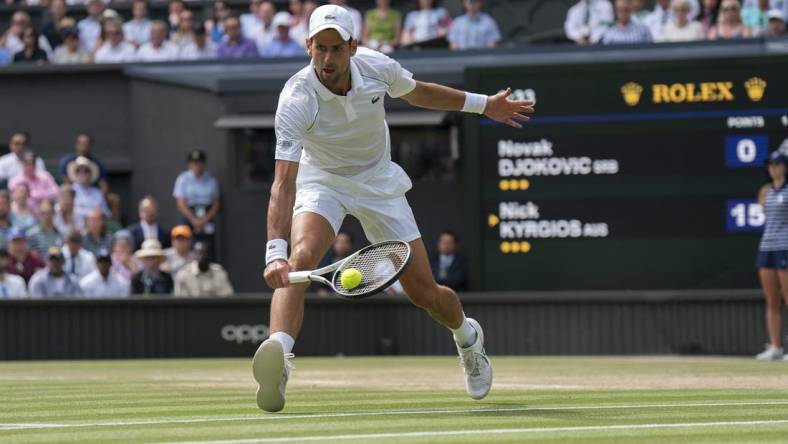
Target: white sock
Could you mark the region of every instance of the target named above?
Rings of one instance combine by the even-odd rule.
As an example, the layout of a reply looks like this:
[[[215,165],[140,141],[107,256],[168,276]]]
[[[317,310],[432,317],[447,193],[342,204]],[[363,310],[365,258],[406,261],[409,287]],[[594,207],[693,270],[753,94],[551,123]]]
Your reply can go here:
[[[295,339],[288,334],[284,332],[275,332],[269,336],[269,338],[277,341],[282,344],[284,354],[291,353],[294,345]]]
[[[468,321],[466,317],[463,314],[463,320],[461,325],[456,329],[451,329],[456,343],[462,348],[466,348],[470,346],[476,342],[477,335],[476,331]]]

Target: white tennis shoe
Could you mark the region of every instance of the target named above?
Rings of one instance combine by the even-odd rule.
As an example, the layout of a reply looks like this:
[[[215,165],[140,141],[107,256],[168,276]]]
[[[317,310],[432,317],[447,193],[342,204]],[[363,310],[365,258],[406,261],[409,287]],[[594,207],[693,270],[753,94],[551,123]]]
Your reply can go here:
[[[780,360],[784,358],[782,348],[779,348],[772,345],[768,345],[764,351],[756,355],[755,359],[763,361]]]
[[[484,336],[483,331],[479,323],[471,318],[467,318],[468,321],[477,333],[477,337],[475,343],[465,349],[457,345],[460,362],[460,366],[464,369],[466,390],[470,397],[477,400],[484,398],[489,392],[491,388],[493,373],[490,361],[486,354],[484,347]]]
[[[252,368],[254,377],[258,384],[256,397],[258,408],[270,412],[277,412],[283,409],[285,404],[285,393],[290,371],[293,367],[289,360],[295,357],[292,353],[284,354],[282,345],[278,340],[267,339],[260,346],[254,355]]]

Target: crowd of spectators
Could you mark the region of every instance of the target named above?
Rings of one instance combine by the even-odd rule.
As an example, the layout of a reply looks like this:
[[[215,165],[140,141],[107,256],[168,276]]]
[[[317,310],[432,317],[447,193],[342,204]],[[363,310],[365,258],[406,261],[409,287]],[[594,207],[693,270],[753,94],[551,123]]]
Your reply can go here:
[[[564,26],[566,36],[578,44],[615,44],[737,39],[753,37],[780,37],[785,35],[788,15],[788,0],[745,0],[743,4],[738,0],[656,0],[652,10],[645,9],[645,0],[581,0],[569,9]]]
[[[234,293],[228,275],[222,266],[211,261],[215,219],[219,209],[219,184],[206,168],[206,155],[200,151],[189,152],[186,169],[176,179],[172,195],[180,216],[180,223],[171,229],[159,222],[159,204],[153,196],[142,197],[138,205],[138,221],[124,228],[120,222],[120,198],[111,192],[104,167],[93,151],[94,139],[88,134],[77,135],[74,151],[60,158],[57,180],[46,168],[43,160],[34,153],[31,136],[21,131],[11,135],[8,153],[0,157],[0,300],[9,298],[126,297],[130,295],[228,296]]]
[[[182,60],[229,59],[257,57],[283,57],[304,55],[309,17],[320,4],[318,0],[289,0],[286,10],[277,11],[271,0],[250,0],[248,12],[236,16],[222,0],[213,1],[212,17],[201,21],[183,0],[169,0],[167,20],[150,19],[147,0],[132,0],[131,15],[125,18],[118,12],[108,7],[104,0],[48,0],[48,15],[40,29],[32,27],[30,15],[22,9],[13,14],[10,27],[0,36],[0,65],[10,63],[53,63],[57,64],[94,63],[158,62]],[[446,9],[435,5],[436,0],[418,0],[418,7],[405,15],[390,7],[390,0],[377,0],[375,8],[369,10],[363,15],[344,0],[328,0],[349,10],[354,23],[354,37],[363,45],[385,52],[392,52],[397,48],[423,44],[462,49],[495,47],[502,37],[494,19],[482,11],[482,0],[464,0],[465,13],[452,19]],[[78,21],[68,15],[67,4],[84,3],[87,17]]]

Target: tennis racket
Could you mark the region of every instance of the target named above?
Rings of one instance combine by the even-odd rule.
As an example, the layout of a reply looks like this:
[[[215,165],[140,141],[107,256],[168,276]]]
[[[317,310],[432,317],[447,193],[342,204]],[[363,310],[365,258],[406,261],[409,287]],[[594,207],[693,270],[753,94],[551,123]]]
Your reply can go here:
[[[342,260],[322,268],[310,271],[290,272],[288,276],[291,283],[317,282],[331,287],[337,294],[346,298],[357,299],[371,296],[383,290],[395,282],[405,270],[411,258],[411,249],[408,243],[397,240],[391,240],[370,245]],[[340,279],[342,272],[353,267],[362,273],[362,282],[356,287],[349,289],[343,286]],[[330,280],[322,276],[333,273]]]

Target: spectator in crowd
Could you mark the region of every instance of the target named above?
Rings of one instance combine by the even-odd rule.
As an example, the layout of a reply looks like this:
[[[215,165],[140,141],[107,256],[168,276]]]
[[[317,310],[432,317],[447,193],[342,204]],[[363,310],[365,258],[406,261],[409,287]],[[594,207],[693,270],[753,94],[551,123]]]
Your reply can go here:
[[[68,273],[75,276],[78,280],[90,273],[95,269],[95,258],[93,254],[82,248],[83,237],[79,231],[71,231],[66,237],[66,241],[62,251],[65,258],[65,268]]]
[[[670,23],[672,15],[671,6],[671,0],[656,0],[654,10],[645,18],[643,22],[649,29],[653,38],[656,38],[663,35],[663,29]]]
[[[0,248],[0,300],[15,299],[22,299],[28,296],[26,283],[24,279],[16,274],[8,273],[6,271],[9,265],[9,254],[7,250],[3,248]]]
[[[178,272],[186,265],[194,260],[194,255],[192,251],[192,232],[188,225],[178,225],[173,228],[171,233],[172,239],[172,247],[165,250],[166,261],[161,266],[162,270],[167,272],[176,277]]]
[[[10,218],[12,226],[22,231],[23,233],[33,226],[37,225],[37,220],[32,208],[28,206],[29,198],[30,195],[28,186],[22,182],[12,189],[11,196],[11,218]]]
[[[188,170],[181,173],[176,179],[173,194],[176,200],[177,207],[182,217],[183,221],[189,225],[196,239],[207,241],[212,245],[212,241],[215,231],[214,219],[218,213],[220,206],[218,181],[206,170],[206,156],[204,152],[194,149],[187,157]]]
[[[222,59],[256,57],[258,53],[255,42],[245,37],[241,34],[240,23],[237,17],[231,16],[224,20],[224,28],[226,35],[225,39],[218,45],[217,56]]]
[[[768,14],[770,7],[770,0],[758,0],[756,4],[747,6],[742,9],[742,21],[744,25],[750,28],[755,36],[764,34],[768,25]]]
[[[60,187],[57,204],[55,206],[54,225],[61,234],[64,235],[74,230],[80,230],[83,226],[83,221],[77,220],[74,213],[74,205],[76,193],[73,187],[69,184],[65,184]]]
[[[108,229],[104,213],[99,209],[94,209],[87,214],[86,221],[86,229],[83,238],[83,248],[91,253],[95,256],[100,250],[111,250],[113,242],[113,237]]]
[[[130,282],[132,275],[142,269],[142,262],[134,256],[134,249],[133,238],[130,232],[126,230],[121,230],[115,233],[112,252],[113,270],[126,281]]]
[[[11,209],[10,197],[7,191],[3,190],[0,190],[0,248],[7,248],[8,238],[8,233],[12,226],[10,219]]]
[[[28,230],[27,235],[31,250],[35,252],[41,257],[46,257],[46,253],[50,247],[55,246],[61,247],[63,242],[62,236],[54,226],[54,207],[50,201],[45,200],[40,203],[38,210],[39,223]]]
[[[201,24],[197,24],[194,29],[192,42],[185,45],[180,51],[180,58],[183,60],[206,60],[215,59],[217,56],[217,49],[216,45],[208,36],[205,27]]]
[[[48,250],[47,259],[47,267],[35,273],[30,280],[29,287],[30,298],[65,298],[82,296],[82,292],[77,279],[64,271],[64,255],[59,247],[52,247]]]
[[[435,5],[436,0],[418,0],[418,9],[410,12],[406,16],[403,28],[402,41],[402,45],[410,45],[436,39],[443,38],[448,34],[451,18],[446,9]]]
[[[92,53],[95,50],[101,33],[101,21],[105,8],[104,0],[88,0],[86,4],[86,9],[89,16],[79,21],[77,25],[82,46]]]
[[[104,196],[99,188],[92,185],[99,179],[99,171],[97,165],[91,160],[86,157],[80,156],[68,166],[68,177],[73,184],[73,188],[75,192],[74,207],[74,216],[77,226],[83,226],[85,218],[90,211],[97,208],[104,212],[108,216],[110,212],[105,200]]]
[[[23,171],[23,156],[26,151],[30,150],[31,140],[29,133],[21,131],[16,131],[12,133],[9,143],[9,153],[0,157],[0,179],[3,183],[3,189],[7,186],[9,181]],[[39,158],[37,162],[37,169],[43,171],[46,169],[42,159]]]
[[[665,42],[676,42],[701,40],[705,38],[702,26],[698,21],[689,21],[689,13],[690,9],[688,0],[673,0],[671,5],[672,11],[672,16],[671,21],[662,29],[662,35],[659,36],[658,41]]]
[[[261,49],[261,55],[265,57],[284,57],[305,56],[305,48],[295,41],[290,36],[290,25],[293,19],[288,12],[283,11],[276,14],[273,20],[273,24],[276,30],[276,36],[268,45]]]
[[[376,8],[368,10],[365,14],[365,18],[363,34],[363,44],[368,47],[386,53],[392,52],[399,44],[402,27],[402,16],[400,12],[390,8],[390,0],[376,0]]]
[[[722,39],[735,39],[752,37],[752,30],[744,25],[741,18],[741,7],[738,0],[722,0],[720,11],[720,16],[716,27],[710,29],[707,37],[711,40]]]
[[[719,0],[703,0],[703,6],[700,12],[698,20],[702,27],[704,32],[704,36],[707,36],[710,30],[716,26],[719,12]]]
[[[123,24],[122,28],[126,41],[132,44],[135,48],[139,48],[142,44],[147,43],[150,39],[150,29],[152,23],[148,16],[148,5],[147,0],[134,0],[132,4],[132,19]]]
[[[614,13],[613,8],[609,0],[580,0],[568,10],[567,16],[564,25],[564,30],[567,37],[571,40],[580,45],[594,44],[600,41],[607,28],[613,24],[614,20]]]
[[[53,63],[58,64],[73,64],[90,63],[92,59],[90,52],[81,46],[77,27],[64,27],[61,33],[63,37],[63,44],[56,48],[53,59]]]
[[[767,29],[764,35],[770,38],[781,37],[785,35],[786,29],[786,22],[782,12],[776,9],[772,9],[768,15],[769,22],[768,23]]]
[[[431,257],[431,266],[434,277],[440,285],[444,285],[458,291],[465,291],[468,287],[468,267],[466,259],[459,252],[459,243],[458,236],[453,232],[449,230],[445,230],[440,233],[437,245],[437,253]]]
[[[168,31],[166,23],[157,19],[151,24],[150,33],[150,41],[140,46],[137,52],[137,57],[138,61],[147,62],[157,62],[172,61],[178,59],[178,48],[166,39]]]
[[[291,15],[292,19],[290,28],[291,38],[302,44],[306,38],[301,30],[304,29],[304,4],[303,0],[288,0],[288,10]]]
[[[9,181],[9,189],[14,190],[17,186],[25,184],[28,187],[30,194],[28,201],[28,205],[35,213],[42,201],[53,200],[57,198],[59,189],[52,175],[47,170],[40,170],[36,168],[39,158],[31,151],[25,151],[22,155],[22,171]]]
[[[101,161],[94,156],[93,150],[95,143],[94,137],[87,133],[79,133],[75,139],[74,152],[68,154],[62,157],[59,163],[59,172],[62,183],[72,184],[73,182],[69,174],[69,169],[72,165],[79,157],[83,157],[92,161],[98,169],[99,174],[97,180],[91,184],[100,188],[105,194],[109,187],[106,177],[106,169]]]
[[[210,34],[212,42],[216,44],[221,42],[224,36],[223,23],[224,19],[233,13],[223,0],[216,0],[213,4],[213,14],[211,19],[206,20],[205,27]]]
[[[174,292],[175,296],[184,297],[195,297],[218,296],[223,297],[232,295],[234,291],[229,279],[226,271],[221,265],[211,262],[207,245],[201,242],[194,243],[194,250],[195,260],[181,269],[176,275]]]
[[[621,44],[650,43],[652,40],[651,32],[647,26],[635,23],[631,19],[631,0],[616,0],[615,4],[616,16],[616,24],[607,29],[602,37],[602,44]]]
[[[247,38],[255,42],[255,43],[259,51],[267,46],[272,41],[276,34],[276,30],[273,24],[273,18],[276,12],[272,2],[268,1],[264,1],[257,7],[257,18],[256,27],[251,30]]]
[[[159,208],[156,199],[152,196],[145,196],[140,201],[138,207],[139,222],[132,225],[127,228],[133,238],[134,244],[134,250],[141,248],[143,241],[147,239],[157,239],[165,249],[170,246],[170,234],[168,228],[164,227],[159,224]]]
[[[81,279],[80,284],[84,296],[88,298],[115,298],[128,297],[130,292],[130,284],[112,270],[112,261],[109,250],[103,249],[96,253],[96,269]]]
[[[482,7],[482,0],[464,0],[465,14],[456,18],[451,24],[447,39],[449,40],[451,49],[459,50],[485,48],[494,48],[501,39],[501,35],[497,25],[493,18],[481,11]]]
[[[29,14],[25,11],[19,10],[14,13],[11,18],[11,25],[7,31],[0,37],[0,48],[5,48],[12,57],[17,53],[24,50],[26,47],[24,40],[25,29],[31,26],[31,22]],[[38,36],[38,47],[47,53],[47,57],[51,52],[51,48],[47,39],[43,36]]]
[[[302,3],[301,14],[297,17],[294,12],[294,23],[290,30],[291,37],[298,43],[305,44],[308,37],[308,25],[311,15],[319,5],[316,0],[307,0]],[[300,3],[302,0],[290,0],[291,8],[294,3]]]
[[[633,0],[632,5],[632,20],[638,23],[644,23],[645,19],[653,12],[646,8],[646,0]]]
[[[25,282],[29,282],[33,274],[47,265],[37,255],[29,250],[27,241],[24,231],[13,227],[8,233],[9,240],[8,244],[9,260],[5,271],[18,275],[23,278]]]
[[[51,0],[49,6],[49,17],[43,25],[41,29],[41,33],[47,40],[51,48],[56,48],[63,43],[61,23],[61,20],[66,17],[67,12],[67,8],[65,0]]]
[[[170,40],[180,50],[187,45],[194,42],[194,35],[193,31],[194,27],[194,13],[188,9],[181,12],[180,20],[176,31],[172,33]]]
[[[13,61],[15,64],[20,63],[27,63],[44,64],[48,63],[48,56],[46,52],[39,47],[39,35],[33,27],[26,27],[23,32],[23,38],[24,48],[15,54]]]
[[[170,30],[176,30],[179,25],[181,14],[186,8],[185,3],[181,0],[170,0],[168,7],[168,18],[165,29]]]
[[[106,39],[96,52],[94,57],[95,63],[128,63],[136,60],[136,51],[133,45],[124,40],[124,36],[122,28],[122,23],[116,19],[109,19],[104,24],[104,34]]]
[[[174,285],[173,280],[170,274],[160,270],[160,266],[165,257],[164,253],[159,242],[154,239],[148,239],[143,244],[142,248],[135,253],[135,256],[143,262],[143,269],[132,276],[131,281],[131,290],[132,294],[140,294],[144,295],[157,294],[172,294]]]
[[[347,0],[328,0],[329,4],[340,6],[347,10],[350,14],[353,25],[353,38],[361,42],[362,35],[363,25],[362,14],[356,9],[349,6]]]
[[[241,14],[239,18],[241,29],[244,36],[250,39],[254,39],[256,33],[261,24],[258,15],[258,9],[261,4],[264,3],[264,0],[249,0],[249,12]],[[225,19],[231,15],[233,14],[228,14]]]

